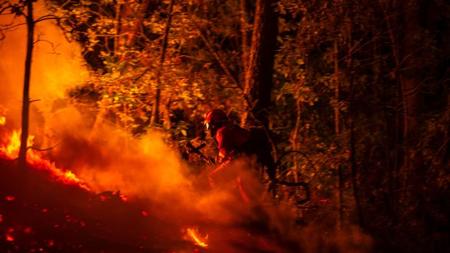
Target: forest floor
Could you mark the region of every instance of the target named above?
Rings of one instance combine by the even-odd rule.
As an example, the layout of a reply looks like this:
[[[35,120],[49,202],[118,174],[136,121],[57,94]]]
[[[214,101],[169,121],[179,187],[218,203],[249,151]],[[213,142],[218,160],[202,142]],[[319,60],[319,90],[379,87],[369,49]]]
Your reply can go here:
[[[226,226],[214,224],[198,224],[204,231],[198,231],[199,238],[205,237],[206,229],[209,236],[208,248],[198,246],[192,239],[186,237],[186,229],[177,222],[157,216],[155,210],[157,206],[149,207],[148,201],[137,199],[127,199],[118,192],[105,192],[97,194],[76,185],[66,184],[55,180],[47,171],[36,168],[30,168],[26,171],[17,168],[15,161],[0,158],[0,252],[7,252],[180,252],[298,252],[299,249],[297,245],[271,233],[263,223],[251,223]]]

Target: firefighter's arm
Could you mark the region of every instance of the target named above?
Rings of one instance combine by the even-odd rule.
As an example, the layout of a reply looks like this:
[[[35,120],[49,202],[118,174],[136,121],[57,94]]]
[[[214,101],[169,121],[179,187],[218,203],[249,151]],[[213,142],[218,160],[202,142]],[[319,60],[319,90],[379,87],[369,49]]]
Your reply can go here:
[[[215,137],[218,144],[218,152],[219,150],[218,157],[218,161],[221,163],[232,159],[234,155],[233,144],[233,138],[227,129],[223,128],[218,130]]]

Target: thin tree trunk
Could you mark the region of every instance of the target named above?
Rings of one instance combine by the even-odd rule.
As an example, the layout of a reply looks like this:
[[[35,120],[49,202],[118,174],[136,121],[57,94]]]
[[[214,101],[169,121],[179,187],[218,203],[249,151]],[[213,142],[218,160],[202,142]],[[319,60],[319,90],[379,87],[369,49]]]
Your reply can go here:
[[[356,157],[356,139],[354,119],[355,115],[354,106],[354,86],[352,72],[353,65],[351,47],[352,49],[351,28],[350,30],[349,42],[348,44],[349,46],[347,58],[347,75],[349,79],[350,92],[349,111],[349,120],[350,136],[349,140],[350,152],[350,164],[351,172],[352,188],[353,196],[355,203],[359,226],[364,228],[365,224],[364,216],[363,211],[360,194],[359,181],[359,174],[357,162]]]
[[[121,17],[122,11],[122,5],[121,3],[117,3],[116,6],[116,18],[115,16],[116,21],[115,28],[116,35],[114,39],[114,55],[117,56],[120,46],[120,37],[122,21]]]
[[[291,143],[291,149],[294,150],[299,150],[300,148],[300,142],[299,138],[301,126],[302,101],[300,100],[299,95],[300,97],[301,87],[304,85],[302,84],[297,85],[299,86],[296,92],[297,94],[296,107],[296,111],[295,126],[291,133],[290,141]],[[293,159],[293,166],[294,178],[295,182],[297,182],[300,168],[299,167],[299,163],[298,159]]]
[[[19,167],[25,169],[26,167],[26,159],[28,139],[29,121],[29,117],[30,95],[29,96],[30,86],[31,70],[32,56],[34,44],[34,25],[35,25],[33,17],[33,1],[29,0],[26,2],[27,10],[26,22],[27,28],[27,36],[26,57],[25,62],[24,81],[23,88],[22,111],[21,142],[19,152]]]
[[[384,19],[386,23],[387,32],[390,40],[393,60],[395,65],[392,74],[396,78],[398,87],[397,92],[398,98],[394,99],[396,100],[395,107],[401,107],[403,111],[399,113],[396,109],[395,116],[395,125],[397,130],[395,131],[394,140],[395,149],[394,156],[394,164],[392,170],[392,178],[393,180],[392,185],[394,185],[394,189],[400,185],[399,180],[399,173],[402,161],[401,155],[402,157],[403,150],[400,148],[404,139],[405,128],[407,125],[404,120],[405,111],[403,106],[404,102],[403,95],[401,80],[398,73],[401,64],[400,61],[399,50],[397,34],[394,30],[394,25],[399,22],[395,22],[391,19],[393,15],[389,13],[390,10],[393,14],[396,11],[395,4],[389,0],[385,1],[379,0],[379,4],[383,12]],[[394,204],[397,205],[401,194],[396,191],[391,192]],[[398,211],[394,206],[392,210]]]
[[[356,159],[356,144],[355,136],[353,108],[350,108],[350,161],[352,180],[353,195],[356,207],[356,210],[358,219],[358,223],[360,227],[364,228],[365,224],[362,208],[360,194],[359,190],[358,169]],[[353,101],[350,102],[350,107],[353,107]],[[354,84],[349,84],[352,85]]]
[[[157,76],[157,80],[156,84],[155,97],[152,114],[150,124],[151,125],[159,124],[160,122],[160,116],[159,118],[160,111],[161,89],[162,84],[161,83],[161,77],[167,49],[168,41],[168,37],[170,30],[171,23],[172,19],[172,15],[173,7],[175,1],[171,0],[169,4],[168,16],[164,33],[164,37],[163,37],[160,57],[159,62],[159,66]]]
[[[334,69],[335,91],[335,98],[334,113],[335,133],[337,140],[337,144],[339,148],[341,143],[340,136],[341,132],[340,121],[340,110],[339,106],[340,88],[339,66],[338,51],[339,50],[338,46],[338,42],[339,41],[335,40],[334,45]],[[338,227],[341,228],[343,224],[344,218],[344,182],[343,169],[344,171],[343,165],[339,165],[338,170]]]
[[[404,124],[403,141],[404,147],[403,162],[400,173],[401,177],[401,194],[404,196],[400,199],[404,201],[403,209],[407,212],[416,212],[420,208],[415,206],[419,204],[424,175],[424,170],[420,170],[421,153],[416,151],[416,145],[419,141],[420,135],[418,131],[418,108],[419,92],[421,79],[420,75],[421,71],[419,64],[420,58],[420,49],[423,48],[423,41],[419,39],[422,34],[421,25],[419,22],[420,9],[418,0],[407,0],[399,2],[402,13],[400,22],[404,32],[400,39],[400,54],[402,65],[399,71],[403,103],[403,120]]]
[[[246,0],[240,0],[240,23],[242,47],[242,66],[241,83],[245,83],[245,74],[248,67],[248,50],[249,46],[248,37],[248,26],[247,15]]]
[[[127,46],[132,46],[136,41],[137,36],[140,32],[143,21],[150,2],[150,0],[145,0],[140,4],[139,13],[138,11],[135,23],[136,22],[129,37],[128,36]],[[169,20],[171,15],[172,12],[170,8],[169,16]],[[137,14],[133,13],[131,14],[134,16]],[[171,6],[168,7],[171,8]]]
[[[395,63],[394,76],[398,81],[400,89],[402,116],[402,130],[401,139],[399,145],[403,147],[400,152],[402,159],[398,175],[400,182],[400,189],[398,198],[398,202],[405,208],[409,205],[408,201],[412,200],[410,188],[410,179],[418,178],[415,172],[415,163],[416,159],[414,144],[417,140],[417,121],[419,80],[416,76],[418,71],[417,60],[417,49],[421,47],[418,41],[414,36],[409,36],[420,34],[420,25],[418,22],[419,9],[417,0],[406,0],[404,1],[387,1],[385,7],[380,0],[380,4],[383,9],[389,36],[392,46],[393,57]],[[403,31],[397,37],[395,29]],[[389,15],[388,9],[397,15]],[[397,17],[392,20],[391,16]],[[419,188],[416,185],[412,188]]]

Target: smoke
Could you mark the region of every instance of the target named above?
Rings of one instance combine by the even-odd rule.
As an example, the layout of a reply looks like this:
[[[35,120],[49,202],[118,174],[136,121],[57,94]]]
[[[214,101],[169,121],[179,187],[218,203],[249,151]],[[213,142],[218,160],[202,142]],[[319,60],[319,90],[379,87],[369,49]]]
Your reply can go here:
[[[63,33],[51,20],[36,23],[35,32],[35,40],[32,65],[31,82],[30,92],[32,100],[39,100],[31,104],[31,118],[40,117],[41,113],[47,118],[51,117],[51,106],[55,100],[64,97],[66,89],[81,83],[88,77],[88,72],[83,64],[80,47],[75,43],[69,43],[65,38]],[[26,53],[26,25],[21,25],[11,30],[4,32],[5,37],[0,42],[0,54],[2,58],[0,62],[0,105],[8,109],[7,114],[10,124],[17,125],[20,120],[20,113],[22,97],[23,78],[25,57]],[[12,15],[0,15],[0,24],[4,25],[12,23],[19,24],[25,22],[22,17],[15,17]],[[35,18],[48,14],[48,12],[45,8],[43,1],[38,1],[35,5]],[[32,119],[30,127],[34,127]]]
[[[72,116],[70,121],[64,121],[64,126],[54,132],[54,136],[59,142],[51,152],[50,157],[56,162],[57,166],[72,170],[94,190],[99,193],[106,191],[118,191],[131,198],[147,199],[151,205],[158,205],[158,213],[166,218],[179,218],[183,223],[198,220],[209,220],[222,224],[230,224],[243,214],[239,214],[241,205],[235,205],[239,201],[234,181],[223,182],[214,189],[210,189],[207,176],[208,168],[201,175],[194,175],[188,165],[181,160],[178,153],[165,142],[162,133],[151,132],[139,138],[135,138],[123,131],[106,123],[96,125],[99,129],[93,129],[88,125],[83,123],[83,117],[78,113],[78,117]],[[69,107],[61,110],[65,113],[56,113],[55,115],[77,115],[74,108]],[[47,124],[60,124],[60,118],[56,116],[51,120],[47,120]],[[234,211],[230,206],[237,206]],[[184,210],[180,215],[179,209]]]
[[[130,199],[137,199],[147,201],[149,213],[164,220],[169,220],[180,229],[188,227],[198,227],[203,233],[209,235],[209,249],[213,252],[369,252],[372,244],[371,238],[354,226],[339,230],[328,224],[312,224],[305,227],[296,224],[296,208],[288,203],[274,203],[255,174],[254,159],[239,159],[229,164],[213,178],[213,188],[208,175],[213,168],[205,168],[202,174],[191,173],[189,166],[182,161],[177,152],[165,142],[162,133],[152,132],[137,139],[118,129],[105,123],[100,125],[100,129],[93,130],[74,119],[74,125],[68,124],[58,133],[61,143],[52,152],[52,157],[60,166],[71,169],[84,180],[97,192],[110,191],[119,191]],[[244,198],[241,189],[246,193]]]

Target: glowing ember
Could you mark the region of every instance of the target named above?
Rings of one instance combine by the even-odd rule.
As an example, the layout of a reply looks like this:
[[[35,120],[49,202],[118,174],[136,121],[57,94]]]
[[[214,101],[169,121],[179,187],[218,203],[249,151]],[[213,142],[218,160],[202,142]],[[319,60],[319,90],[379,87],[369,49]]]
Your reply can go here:
[[[5,200],[8,201],[14,201],[15,199],[15,197],[10,195],[9,195],[5,197]]]
[[[6,117],[2,116],[0,116],[0,126],[3,125],[7,124],[6,123]]]
[[[30,227],[26,227],[23,232],[26,234],[30,234],[32,232],[32,228]]]
[[[126,195],[119,193],[119,195],[120,199],[124,202],[127,202],[128,201],[128,197]]]
[[[201,247],[204,248],[208,247],[207,241],[208,239],[208,235],[204,236],[201,236],[197,229],[193,228],[187,228],[186,232],[189,240],[190,240],[196,244],[196,245]]]
[[[6,241],[13,242],[15,240],[13,236],[8,234],[6,236]]]

